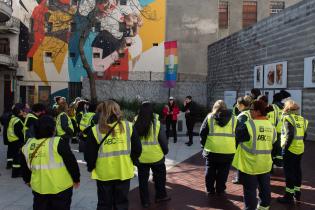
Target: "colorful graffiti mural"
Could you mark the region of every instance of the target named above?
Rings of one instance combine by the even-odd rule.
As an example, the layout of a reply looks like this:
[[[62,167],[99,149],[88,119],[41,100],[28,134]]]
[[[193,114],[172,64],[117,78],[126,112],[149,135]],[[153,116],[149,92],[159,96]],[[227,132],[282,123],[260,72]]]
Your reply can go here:
[[[47,84],[51,81],[58,82],[80,82],[86,75],[79,52],[79,43],[80,37],[84,28],[90,27],[90,31],[86,39],[84,47],[84,52],[89,64],[95,73],[97,79],[111,79],[119,77],[118,79],[128,80],[128,72],[133,71],[151,71],[164,72],[164,52],[166,5],[166,0],[101,0],[97,1],[93,0],[37,0],[38,4],[33,10],[32,15],[31,33],[32,41],[27,56],[33,60],[33,73],[34,78],[27,78],[30,80],[38,79]],[[152,66],[149,70],[146,68]],[[157,43],[154,47],[153,43]]]

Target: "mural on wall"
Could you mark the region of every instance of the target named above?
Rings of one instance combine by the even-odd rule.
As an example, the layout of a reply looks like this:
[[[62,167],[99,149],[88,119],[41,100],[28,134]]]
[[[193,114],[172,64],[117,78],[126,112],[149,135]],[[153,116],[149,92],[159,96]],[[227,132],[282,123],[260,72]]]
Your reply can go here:
[[[95,72],[96,79],[119,79],[128,80],[130,71],[148,71],[147,66],[154,66],[155,69],[150,68],[151,71],[156,71],[163,72],[164,68],[164,48],[163,44],[165,39],[165,14],[166,0],[83,0],[37,0],[38,4],[33,10],[32,16],[30,48],[27,54],[27,58],[32,58],[33,62],[33,71],[34,77],[47,84],[51,81],[58,82],[80,82],[86,75],[79,53],[79,40],[84,28],[91,24],[90,17],[92,13],[96,18],[86,40],[84,47],[84,51],[89,64]]]

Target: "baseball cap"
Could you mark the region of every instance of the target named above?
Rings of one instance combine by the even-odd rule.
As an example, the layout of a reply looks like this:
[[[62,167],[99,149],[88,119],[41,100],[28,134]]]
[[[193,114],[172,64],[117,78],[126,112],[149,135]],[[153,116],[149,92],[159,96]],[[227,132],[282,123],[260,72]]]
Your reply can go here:
[[[169,99],[170,100],[174,100],[174,97],[170,96]]]

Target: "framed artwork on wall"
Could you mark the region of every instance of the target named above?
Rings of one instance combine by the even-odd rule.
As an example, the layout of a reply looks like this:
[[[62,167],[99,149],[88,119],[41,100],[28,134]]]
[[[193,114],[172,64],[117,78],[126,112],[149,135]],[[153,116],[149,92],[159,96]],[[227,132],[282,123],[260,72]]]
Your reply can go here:
[[[304,59],[304,87],[306,88],[310,88],[315,87],[315,56],[313,57],[309,57]]]
[[[262,65],[257,65],[256,67],[255,65],[254,72],[254,88],[263,88],[263,76],[264,66]]]
[[[279,62],[265,65],[264,68],[264,88],[271,88],[269,89],[276,88],[287,88],[287,61],[283,61],[285,62]]]

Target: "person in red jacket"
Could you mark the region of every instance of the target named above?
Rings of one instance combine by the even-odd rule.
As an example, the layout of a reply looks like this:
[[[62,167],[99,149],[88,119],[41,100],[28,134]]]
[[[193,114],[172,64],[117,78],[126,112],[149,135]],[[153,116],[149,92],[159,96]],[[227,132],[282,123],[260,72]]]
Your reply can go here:
[[[169,101],[167,105],[163,108],[163,115],[165,119],[166,123],[166,134],[168,139],[170,136],[170,128],[172,125],[172,130],[174,138],[174,143],[178,142],[177,141],[177,135],[176,128],[178,115],[180,110],[178,106],[176,104],[174,100],[174,97],[170,96],[172,97],[169,97]]]

